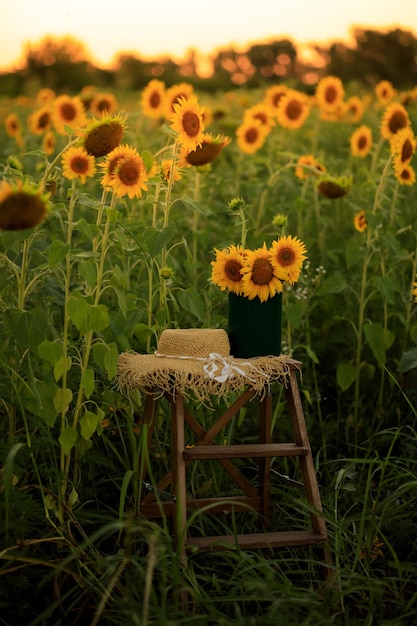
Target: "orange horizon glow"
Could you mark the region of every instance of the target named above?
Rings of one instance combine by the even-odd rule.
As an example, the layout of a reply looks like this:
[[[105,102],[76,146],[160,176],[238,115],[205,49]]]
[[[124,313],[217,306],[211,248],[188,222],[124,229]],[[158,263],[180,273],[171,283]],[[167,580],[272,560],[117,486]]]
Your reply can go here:
[[[293,0],[290,7],[281,0],[260,0],[247,6],[240,0],[210,0],[204,7],[203,15],[197,12],[195,0],[160,0],[156,3],[143,3],[136,0],[87,0],[75,0],[65,4],[58,0],[15,0],[2,8],[0,27],[0,71],[19,69],[24,62],[27,46],[36,47],[47,35],[58,40],[68,35],[84,46],[88,60],[97,67],[111,70],[119,54],[131,55],[146,61],[164,59],[184,62],[192,49],[198,56],[202,68],[209,68],[211,58],[221,50],[232,48],[238,52],[243,52],[252,45],[287,39],[292,42],[301,58],[310,53],[314,44],[327,47],[336,41],[350,46],[353,41],[352,31],[356,27],[384,32],[398,28],[413,34],[417,33],[417,3],[413,0],[398,0],[394,3],[386,0],[352,0],[342,5],[331,0]]]

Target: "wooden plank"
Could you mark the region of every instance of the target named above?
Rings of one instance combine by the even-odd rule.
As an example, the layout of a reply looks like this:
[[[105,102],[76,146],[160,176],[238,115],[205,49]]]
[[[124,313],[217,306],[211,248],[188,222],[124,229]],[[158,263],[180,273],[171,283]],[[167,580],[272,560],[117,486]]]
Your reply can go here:
[[[198,445],[194,447],[184,449],[184,458],[187,460],[205,459],[244,458],[259,458],[289,456],[304,456],[308,454],[308,448],[304,446],[300,446],[293,443],[280,443],[262,444],[257,443],[253,444],[202,446]]]
[[[200,550],[225,550],[238,547],[242,549],[268,548],[319,544],[326,541],[326,536],[322,534],[307,530],[305,531],[290,531],[233,535],[211,536],[204,537],[188,538],[186,544],[186,549],[189,550],[193,548]]]

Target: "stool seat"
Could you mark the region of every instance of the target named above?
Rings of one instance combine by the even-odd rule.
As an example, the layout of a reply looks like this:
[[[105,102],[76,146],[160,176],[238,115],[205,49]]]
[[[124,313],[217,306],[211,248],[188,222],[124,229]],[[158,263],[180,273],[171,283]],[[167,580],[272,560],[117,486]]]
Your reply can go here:
[[[145,517],[152,518],[168,515],[173,517],[174,525],[174,540],[183,563],[186,563],[187,553],[204,550],[275,548],[305,545],[318,545],[322,548],[326,575],[332,566],[332,561],[317,479],[297,381],[297,373],[301,370],[302,364],[290,358],[280,357],[279,373],[274,375],[272,367],[265,380],[263,390],[254,387],[245,379],[237,396],[221,415],[217,414],[207,430],[187,408],[185,389],[167,388],[147,388],[142,423],[148,424],[148,450],[151,443],[154,420],[159,399],[164,396],[170,404],[171,424],[172,468],[142,500],[140,510]],[[271,459],[293,457],[300,467],[302,483],[296,483],[303,491],[308,506],[311,525],[310,529],[273,531],[271,515]],[[260,532],[210,536],[189,537],[189,514],[197,510],[214,516],[226,512],[259,512],[261,528]],[[241,493],[228,496],[216,496],[205,498],[191,498],[187,491],[187,467],[195,461],[214,461],[220,463]],[[238,413],[253,400],[258,401],[258,433],[256,443],[246,443],[218,444],[215,439]],[[271,390],[273,384],[281,385],[284,392],[293,438],[291,442],[275,442],[272,430],[273,400]],[[236,459],[257,459],[257,473],[258,483],[255,487],[244,473],[232,462]],[[173,499],[168,501],[158,498],[158,492],[163,491],[172,484]],[[192,445],[185,445],[185,429],[196,439]],[[146,472],[146,462],[141,459],[141,479]],[[124,373],[127,368],[124,360]],[[285,364],[285,376],[282,368]],[[132,381],[129,388],[134,388]]]

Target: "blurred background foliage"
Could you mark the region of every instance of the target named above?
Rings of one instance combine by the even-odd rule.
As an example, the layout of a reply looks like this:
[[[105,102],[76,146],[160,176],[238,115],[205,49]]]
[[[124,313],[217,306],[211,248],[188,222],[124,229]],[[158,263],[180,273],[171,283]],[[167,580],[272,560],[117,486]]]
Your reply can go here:
[[[77,92],[88,83],[100,88],[123,90],[141,90],[153,77],[163,80],[167,86],[186,80],[202,91],[224,90],[233,89],[243,86],[247,88],[264,87],[281,81],[308,92],[313,92],[314,86],[321,77],[327,74],[337,75],[345,83],[357,83],[364,87],[371,87],[383,79],[391,81],[397,89],[408,89],[417,83],[417,38],[409,31],[398,29],[384,31],[356,28],[353,32],[353,45],[337,42],[327,46],[310,44],[308,54],[302,54],[295,44],[287,38],[253,44],[244,51],[227,48],[221,49],[212,54],[202,72],[198,51],[190,49],[182,61],[176,62],[167,57],[147,61],[130,53],[122,52],[115,58],[113,69],[105,69],[94,66],[84,43],[70,36],[59,38],[48,36],[36,43],[28,43],[25,48],[20,67],[0,74],[0,90],[2,94],[14,97],[19,95],[35,93],[42,87],[48,87],[57,92]]]

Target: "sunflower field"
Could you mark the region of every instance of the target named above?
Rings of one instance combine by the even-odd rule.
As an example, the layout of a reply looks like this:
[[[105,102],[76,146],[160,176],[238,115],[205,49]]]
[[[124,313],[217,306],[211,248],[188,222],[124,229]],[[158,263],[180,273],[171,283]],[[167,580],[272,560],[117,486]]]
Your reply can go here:
[[[0,100],[0,373],[0,624],[61,625],[278,625],[413,624],[417,606],[417,202],[416,162],[417,90],[397,91],[389,81],[380,81],[373,90],[354,89],[335,76],[325,76],[310,95],[283,83],[266,88],[200,95],[187,81],[170,86],[155,78],[139,93],[106,93],[88,86],[78,94],[57,94],[46,88],[31,97]],[[331,581],[321,578],[321,554],[313,547],[191,553],[184,567],[173,540],[172,518],[146,519],[140,512],[141,499],[170,468],[169,406],[161,401],[150,448],[142,419],[145,397],[139,390],[121,391],[117,377],[119,355],[124,352],[153,353],[165,328],[228,328],[228,289],[233,289],[243,249],[251,249],[252,266],[242,272],[249,297],[271,293],[253,271],[255,260],[265,263],[270,246],[288,268],[274,269],[268,288],[283,292],[282,351],[303,363],[299,384],[316,469],[333,562]],[[308,510],[300,498],[293,466],[283,468],[294,480],[273,482],[274,523],[302,525]],[[238,533],[258,523],[251,515],[218,517],[195,513],[191,522],[202,534]],[[223,475],[214,465],[192,473],[190,488],[207,497],[220,491]],[[240,411],[231,429],[244,440],[255,417],[250,409]],[[285,440],[279,424],[284,403],[278,401],[274,415],[275,432]],[[195,402],[200,419],[210,424],[211,410]],[[161,500],[174,498],[168,487],[156,493]]]

